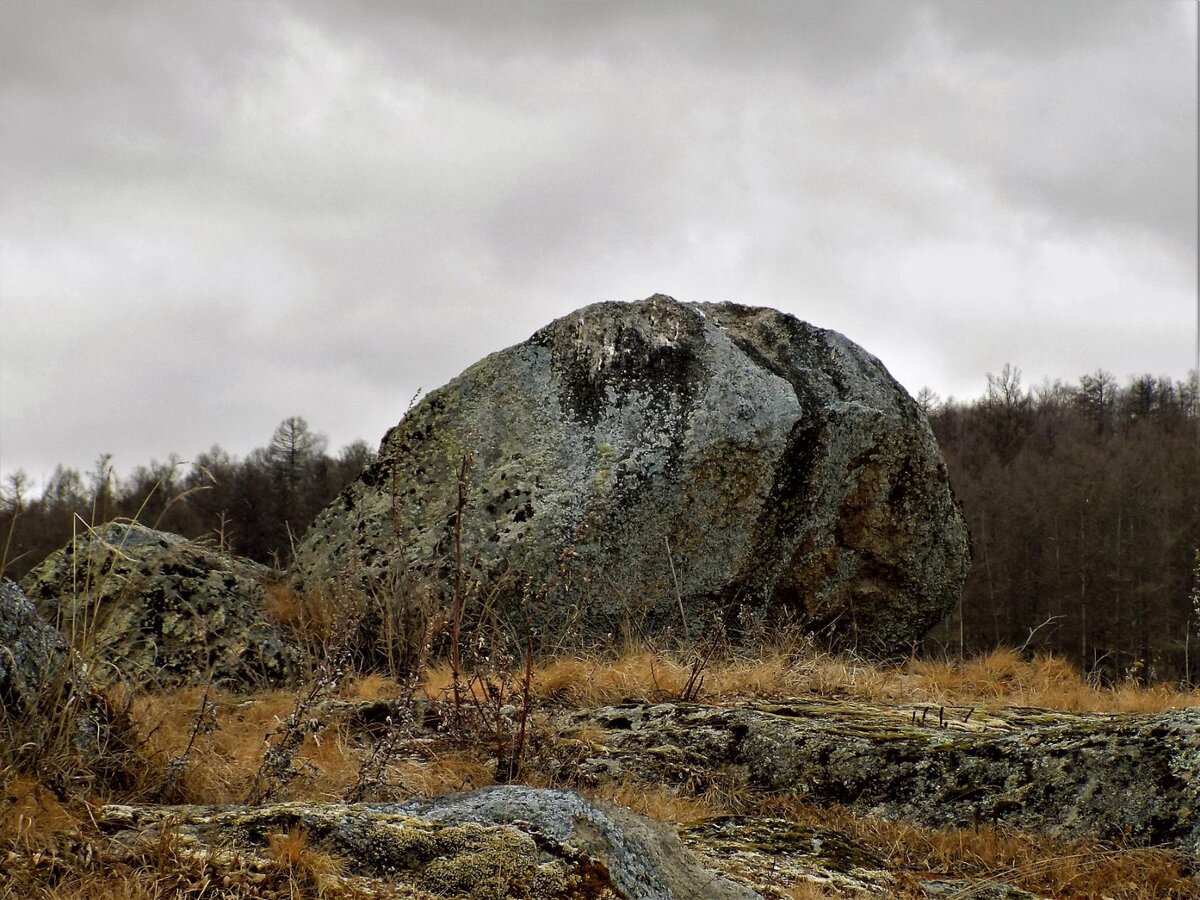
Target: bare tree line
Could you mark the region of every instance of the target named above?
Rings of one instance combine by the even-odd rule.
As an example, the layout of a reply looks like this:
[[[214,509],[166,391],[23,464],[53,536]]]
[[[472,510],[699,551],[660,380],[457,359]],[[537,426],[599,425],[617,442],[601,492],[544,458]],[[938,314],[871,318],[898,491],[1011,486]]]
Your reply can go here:
[[[1004,645],[1055,652],[1104,678],[1200,680],[1197,613],[1191,602],[1200,536],[1200,440],[1195,373],[1187,383],[1143,374],[1121,385],[1104,370],[1083,376],[1076,384],[1046,383],[1026,390],[1019,370],[1007,365],[999,375],[989,375],[987,395],[970,403],[942,402],[926,390],[919,395],[937,436],[972,534],[973,563],[959,608],[936,629],[929,642],[967,653]]]
[[[124,517],[190,537],[211,539],[232,552],[271,565],[286,565],[292,546],[316,516],[375,456],[364,441],[353,442],[333,457],[327,451],[327,438],[311,429],[302,417],[292,416],[280,423],[266,446],[254,450],[242,460],[215,446],[186,463],[175,456],[136,468],[127,478],[117,478],[109,454],[100,455],[90,473],[58,466],[39,497],[31,496],[24,473],[19,471],[7,477],[0,506],[0,540],[7,540],[5,575],[19,577],[71,538],[73,527]]]

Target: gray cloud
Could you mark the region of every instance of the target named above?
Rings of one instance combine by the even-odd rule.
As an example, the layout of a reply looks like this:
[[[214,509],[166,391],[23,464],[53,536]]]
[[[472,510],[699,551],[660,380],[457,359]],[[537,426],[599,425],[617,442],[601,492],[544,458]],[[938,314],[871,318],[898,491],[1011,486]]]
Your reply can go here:
[[[1007,360],[1031,377],[1072,377],[1095,368],[1182,374],[1189,363],[1196,266],[1195,6],[1122,1],[727,3],[222,3],[66,4],[7,0],[0,12],[0,250],[0,469],[45,474],[57,460],[83,466],[100,451],[114,451],[121,468],[219,442],[239,454],[265,442],[278,419],[299,412],[339,443],[376,438],[399,417],[417,385],[432,389],[472,362],[584,303],[667,292],[683,299],[730,299],[775,306],[850,335],[882,358],[909,387],[971,395]]]

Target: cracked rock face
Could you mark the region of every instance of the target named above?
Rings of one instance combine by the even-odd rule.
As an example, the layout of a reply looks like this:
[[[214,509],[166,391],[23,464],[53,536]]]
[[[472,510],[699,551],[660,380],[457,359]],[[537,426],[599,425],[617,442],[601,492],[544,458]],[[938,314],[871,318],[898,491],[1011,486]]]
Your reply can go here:
[[[100,681],[116,677],[166,688],[211,681],[233,687],[290,680],[297,672],[299,653],[285,642],[278,628],[262,618],[264,568],[248,561],[230,557],[177,535],[136,525],[113,522],[88,531],[50,556],[22,580],[26,591],[48,618],[55,619],[98,664],[92,674]]]
[[[732,304],[686,304],[658,294],[642,302],[595,304],[547,325],[523,343],[489,356],[422,400],[384,438],[378,460],[319,517],[297,550],[296,580],[317,589],[333,581],[416,596],[432,607],[448,607],[455,580],[456,537],[470,588],[522,628],[528,614],[543,644],[590,642],[610,634],[697,636],[719,625],[736,640],[791,621],[869,653],[903,653],[955,603],[968,567],[967,534],[931,430],[915,403],[875,358],[844,337],[775,311]],[[456,529],[459,471],[466,458],[461,529]]]
[[[85,662],[69,646],[62,633],[44,621],[17,583],[0,577],[0,741],[8,744],[18,765],[29,764],[43,752],[51,754],[70,748],[86,775],[115,786],[129,775],[121,755],[128,747],[128,723],[124,714],[117,714],[103,694],[96,690]],[[69,772],[69,766],[59,765],[52,776],[58,786],[81,772]]]

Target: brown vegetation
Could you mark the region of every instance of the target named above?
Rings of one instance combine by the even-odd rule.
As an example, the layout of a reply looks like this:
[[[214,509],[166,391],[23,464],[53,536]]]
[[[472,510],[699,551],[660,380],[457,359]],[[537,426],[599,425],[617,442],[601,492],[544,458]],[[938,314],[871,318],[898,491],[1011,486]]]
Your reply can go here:
[[[1077,712],[1150,713],[1200,705],[1200,692],[1161,683],[1147,686],[1131,680],[1111,686],[1086,678],[1065,660],[1048,654],[1027,659],[1013,649],[1001,649],[967,660],[915,658],[897,666],[875,665],[850,656],[821,653],[806,645],[800,651],[771,647],[755,658],[728,657],[710,659],[705,670],[701,697],[708,702],[735,702],[740,699],[775,699],[806,694],[833,695],[885,704],[927,703],[932,705],[993,707],[1030,706]],[[552,661],[534,670],[533,692],[540,700],[574,706],[588,706],[627,701],[650,702],[681,698],[691,676],[693,657],[634,648],[614,659],[570,657]],[[428,696],[436,697],[445,689],[446,671],[435,667],[422,682]]]
[[[168,693],[139,695],[126,702],[145,763],[143,780],[123,793],[100,789],[87,796],[59,797],[12,765],[4,768],[0,856],[8,860],[0,885],[3,895],[140,898],[199,895],[220,888],[226,896],[283,897],[356,896],[353,879],[334,879],[342,863],[308,846],[302,831],[271,835],[268,869],[198,857],[165,838],[156,852],[98,866],[104,839],[90,824],[89,808],[95,802],[155,797],[174,802],[217,804],[243,801],[252,791],[269,743],[298,707],[296,695],[276,690],[243,696],[200,687]],[[763,796],[735,783],[709,785],[701,794],[628,780],[592,788],[573,781],[569,767],[547,761],[566,761],[598,737],[585,731],[558,733],[550,727],[554,709],[633,700],[677,700],[693,673],[693,657],[634,648],[615,658],[562,658],[534,669],[531,684],[531,759],[523,780],[535,784],[570,786],[659,820],[682,823],[722,814],[768,815],[843,832],[881,858],[916,898],[918,875],[1002,881],[1053,897],[1185,897],[1195,889],[1190,862],[1174,852],[1060,841],[989,826],[941,831],[855,815],[841,808],[808,806],[794,798]],[[805,646],[767,651],[760,659],[711,658],[704,673],[704,701],[723,703],[817,693],[886,704],[1025,705],[1108,712],[1155,711],[1200,703],[1200,694],[1158,686],[1096,686],[1060,659],[999,651],[964,662],[913,660],[897,667],[873,666],[853,658],[820,653]],[[364,799],[399,800],[485,786],[496,778],[495,746],[487,733],[468,740],[459,732],[411,726],[372,731],[352,715],[364,704],[405,703],[410,687],[376,673],[348,678],[320,704],[304,706],[304,733],[291,759],[296,774],[280,786],[279,799],[335,800],[351,796],[387,734],[394,736]],[[426,709],[447,717],[452,676],[447,666],[427,670],[420,686]],[[817,886],[797,882],[790,897],[836,896]]]

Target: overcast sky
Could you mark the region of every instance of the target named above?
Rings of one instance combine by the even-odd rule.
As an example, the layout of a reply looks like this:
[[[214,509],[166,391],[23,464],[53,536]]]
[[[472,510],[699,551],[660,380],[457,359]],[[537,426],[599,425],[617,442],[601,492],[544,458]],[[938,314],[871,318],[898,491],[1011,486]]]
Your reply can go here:
[[[731,300],[774,307],[844,333],[878,356],[909,389],[973,398],[1007,361],[1022,368],[1027,383],[1108,369],[1122,379],[1141,371],[1183,378],[1192,365],[1197,313],[1197,4],[1191,0],[1040,0],[723,3],[626,2],[321,3],[217,0],[140,3],[0,0],[0,470],[24,469],[38,485],[59,462],[86,469],[100,452],[112,452],[119,472],[175,451],[186,458],[217,443],[238,456],[266,443],[279,420],[298,413],[337,447],[361,437],[375,446],[418,389],[436,388],[484,354],[523,340],[547,321],[592,302],[668,293],[682,300]]]

